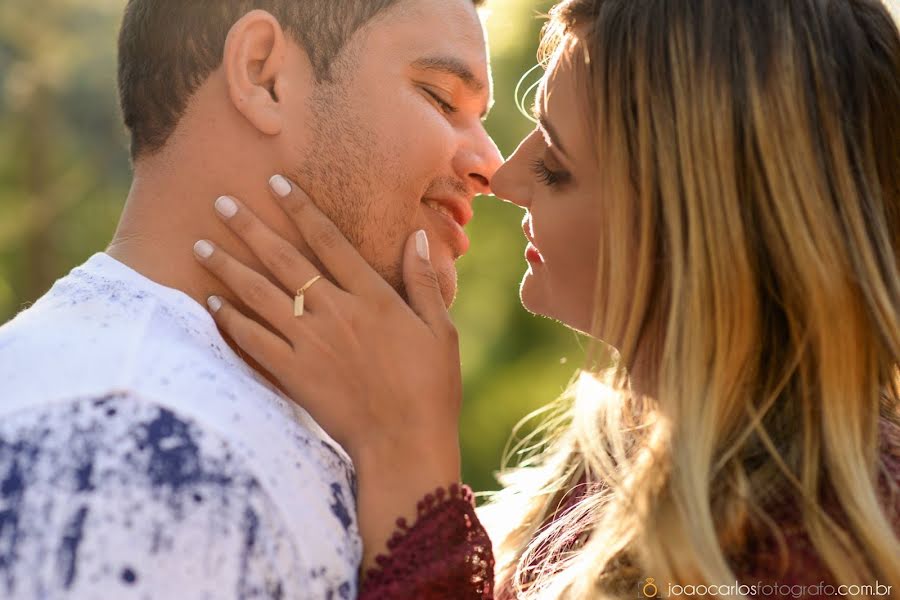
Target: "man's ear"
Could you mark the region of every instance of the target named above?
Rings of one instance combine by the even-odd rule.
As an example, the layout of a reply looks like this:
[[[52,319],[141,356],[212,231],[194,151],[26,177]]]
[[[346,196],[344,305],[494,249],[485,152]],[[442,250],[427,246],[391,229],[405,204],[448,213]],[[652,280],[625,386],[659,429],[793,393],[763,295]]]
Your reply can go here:
[[[284,104],[279,93],[285,68],[288,63],[288,46],[283,29],[275,17],[265,11],[256,9],[247,13],[232,26],[226,39],[223,57],[223,65],[229,96],[234,106],[256,129],[267,135],[278,135],[282,130],[284,123]]]

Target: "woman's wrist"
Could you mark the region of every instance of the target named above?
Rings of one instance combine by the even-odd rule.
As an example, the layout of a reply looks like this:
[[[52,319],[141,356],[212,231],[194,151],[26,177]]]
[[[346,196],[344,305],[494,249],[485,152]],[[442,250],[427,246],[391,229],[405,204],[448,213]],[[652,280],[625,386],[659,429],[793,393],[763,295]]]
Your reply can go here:
[[[460,481],[460,454],[458,440],[441,444],[429,444],[405,450],[382,446],[368,446],[365,450],[359,449],[354,457],[358,484],[358,503],[359,527],[364,546],[363,572],[374,566],[376,557],[387,552],[387,542],[396,530],[398,519],[404,519],[411,524],[415,522],[419,502],[440,487],[447,487]]]
[[[454,431],[443,435],[421,436],[417,439],[394,440],[383,437],[367,441],[348,450],[356,468],[357,472],[376,473],[383,477],[395,476],[402,480],[411,482],[420,479],[445,478],[444,484],[448,484],[459,480],[461,469],[460,449],[458,431]]]

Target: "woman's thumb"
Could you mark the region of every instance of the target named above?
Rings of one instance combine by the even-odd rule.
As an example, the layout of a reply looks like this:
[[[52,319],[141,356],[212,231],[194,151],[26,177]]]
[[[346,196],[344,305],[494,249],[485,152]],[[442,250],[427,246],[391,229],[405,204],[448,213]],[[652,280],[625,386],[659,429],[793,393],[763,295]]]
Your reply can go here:
[[[429,241],[425,230],[419,230],[408,239],[405,255],[403,273],[406,290],[410,307],[428,324],[433,327],[448,320],[448,315],[439,280],[431,262]]]

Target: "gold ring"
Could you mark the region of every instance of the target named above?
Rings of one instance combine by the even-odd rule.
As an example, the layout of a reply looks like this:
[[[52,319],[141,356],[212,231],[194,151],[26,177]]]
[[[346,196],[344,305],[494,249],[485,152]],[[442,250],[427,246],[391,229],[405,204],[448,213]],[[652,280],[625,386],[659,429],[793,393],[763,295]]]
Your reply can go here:
[[[309,290],[314,284],[322,278],[321,274],[314,277],[298,290],[294,300],[294,316],[299,317],[303,316],[305,303],[305,292]]]

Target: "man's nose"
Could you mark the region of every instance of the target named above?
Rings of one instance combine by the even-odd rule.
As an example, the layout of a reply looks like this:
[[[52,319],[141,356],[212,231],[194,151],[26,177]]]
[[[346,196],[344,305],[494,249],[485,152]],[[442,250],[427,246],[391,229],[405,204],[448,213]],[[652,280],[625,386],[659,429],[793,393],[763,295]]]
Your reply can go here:
[[[465,182],[470,192],[476,194],[490,194],[491,182],[495,173],[503,163],[503,158],[498,148],[483,126],[479,125],[470,142],[463,147],[457,155],[457,172]]]

